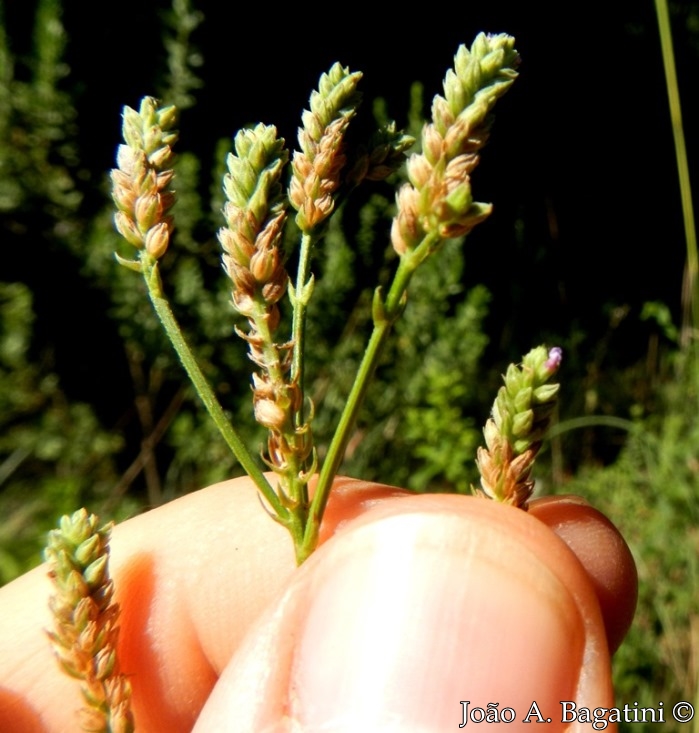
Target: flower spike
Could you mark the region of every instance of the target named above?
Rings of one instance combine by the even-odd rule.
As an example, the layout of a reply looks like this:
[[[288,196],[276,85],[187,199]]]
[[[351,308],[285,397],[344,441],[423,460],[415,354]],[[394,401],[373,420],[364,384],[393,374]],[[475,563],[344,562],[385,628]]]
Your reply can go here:
[[[482,490],[475,493],[525,509],[534,488],[531,471],[556,404],[560,384],[550,382],[557,372],[562,359],[562,350],[557,346],[548,351],[541,345],[527,354],[519,367],[512,364],[508,367],[504,380],[504,386],[500,388],[492,410],[492,417],[487,421],[484,431],[486,446],[478,449],[476,462],[480,473]]]
[[[112,185],[112,195],[117,208],[114,220],[117,230],[129,243],[156,261],[166,253],[173,227],[173,221],[169,213],[176,200],[170,185],[174,176],[172,165],[175,157],[172,148],[177,139],[177,132],[173,130],[177,115],[174,106],[158,108],[158,101],[151,97],[144,97],[138,111],[128,107],[123,108],[123,132],[125,143],[119,146],[117,157],[117,168],[111,171]],[[132,269],[141,270],[139,261],[125,259],[117,255],[117,261]]]
[[[361,99],[357,87],[362,75],[357,72],[353,73],[336,62],[328,72],[320,77],[318,90],[313,92],[310,99],[310,110],[305,110],[302,116],[303,125],[299,130],[298,139],[300,150],[294,153],[292,164],[293,172],[289,195],[292,206],[297,210],[296,222],[303,233],[309,233],[329,217],[335,206],[334,195],[340,185],[340,173],[346,162],[344,140],[347,127],[354,116]]]
[[[106,733],[133,733],[134,723],[130,707],[131,689],[127,678],[119,672],[117,654],[119,608],[113,601],[113,585],[108,572],[109,539],[112,525],[99,527],[99,518],[82,509],[69,516],[62,516],[58,530],[51,530],[45,554],[55,591],[50,601],[50,608],[54,621],[54,629],[48,632],[59,664],[67,674],[81,680],[81,687],[86,706],[81,712],[84,730]]]
[[[504,34],[487,35],[480,33],[470,49],[462,45],[455,56],[454,67],[447,72],[444,82],[444,96],[435,96],[432,107],[432,123],[425,126],[422,135],[422,153],[411,156],[408,162],[408,182],[399,191],[397,197],[398,212],[393,222],[391,236],[394,249],[402,256],[418,247],[425,237],[432,236],[437,245],[442,239],[463,236],[490,215],[492,206],[472,201],[470,174],[479,162],[478,152],[487,140],[491,122],[490,113],[495,103],[510,87],[517,75],[515,69],[519,62],[512,37]]]

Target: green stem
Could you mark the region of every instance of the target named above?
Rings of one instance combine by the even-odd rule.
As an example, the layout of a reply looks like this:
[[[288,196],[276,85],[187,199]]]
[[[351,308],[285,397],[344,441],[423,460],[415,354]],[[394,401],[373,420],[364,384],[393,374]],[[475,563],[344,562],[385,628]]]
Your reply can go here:
[[[435,233],[426,236],[416,249],[402,256],[386,299],[382,302],[380,289],[376,291],[374,301],[374,327],[356,376],[322,467],[309,510],[301,561],[312,553],[317,543],[319,527],[333,481],[338,471],[353,429],[392,327],[404,308],[406,291],[416,269],[433,250],[439,238]]]
[[[312,250],[314,242],[312,234],[304,233],[302,237],[299,258],[296,283],[293,300],[293,317],[292,328],[293,354],[291,372],[292,381],[296,381],[304,398],[295,416],[295,426],[300,428],[303,424],[304,418],[303,414],[305,395],[303,382],[304,378],[304,360],[305,338],[306,312],[313,288],[313,278],[308,275]]]
[[[686,347],[686,335],[689,330],[694,334],[699,327],[699,259],[697,253],[697,241],[692,200],[692,195],[679,92],[675,63],[669,14],[666,0],[656,0],[655,4],[656,8],[672,125],[684,223],[687,258],[686,268],[687,292],[683,294],[683,299],[688,298],[690,304],[684,303],[685,319],[683,331],[683,339]]]
[[[142,251],[141,260],[142,270],[152,304],[194,387],[224,439],[246,472],[252,479],[276,515],[277,520],[286,526],[289,521],[289,513],[282,504],[261,470],[251,455],[235,429],[228,420],[213,391],[197,363],[195,358],[163,293],[157,262],[146,253]]]

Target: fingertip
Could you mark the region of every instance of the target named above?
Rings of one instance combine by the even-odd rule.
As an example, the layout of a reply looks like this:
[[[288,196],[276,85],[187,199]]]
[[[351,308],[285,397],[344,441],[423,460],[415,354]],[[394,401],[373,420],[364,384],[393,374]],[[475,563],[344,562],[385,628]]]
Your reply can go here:
[[[555,496],[535,500],[530,503],[530,513],[549,527],[569,546],[586,570],[598,599],[605,626],[610,655],[617,650],[631,625],[636,608],[638,592],[638,575],[631,551],[619,531],[608,518],[579,496]]]
[[[204,710],[196,730],[216,730],[215,721],[234,714],[242,730],[320,730],[442,730],[460,724],[460,699],[485,706],[491,699],[519,708],[535,699],[550,710],[562,699],[574,699],[581,705],[609,705],[612,701],[609,661],[599,607],[585,572],[571,552],[544,524],[521,511],[481,500],[454,496],[412,496],[385,500],[352,522],[316,552],[293,577],[281,601],[269,611],[225,671]]]
[[[339,531],[347,527],[350,523],[387,499],[415,496],[414,492],[391,486],[345,477],[339,477],[334,480],[323,517],[319,535],[319,546]],[[315,480],[309,485],[312,492],[314,488]]]
[[[519,711],[536,699],[544,710],[552,711],[557,701],[576,696],[588,632],[575,596],[518,537],[504,536],[496,516],[468,516],[451,510],[422,512],[421,501],[399,500],[397,514],[385,515],[348,531],[329,546],[322,572],[318,564],[307,609],[302,620],[290,678],[292,718],[307,730],[321,730],[329,724],[337,731],[412,729],[430,731],[454,729],[461,720],[460,700],[466,699],[483,708],[494,699]]]

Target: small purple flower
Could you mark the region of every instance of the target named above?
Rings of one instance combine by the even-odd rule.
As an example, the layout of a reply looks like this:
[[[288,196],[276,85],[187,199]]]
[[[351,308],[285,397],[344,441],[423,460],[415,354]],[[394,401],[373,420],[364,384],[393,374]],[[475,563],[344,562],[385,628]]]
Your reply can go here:
[[[544,365],[545,369],[550,372],[555,372],[559,367],[561,363],[562,359],[562,349],[559,347],[554,347],[549,350],[548,358]]]

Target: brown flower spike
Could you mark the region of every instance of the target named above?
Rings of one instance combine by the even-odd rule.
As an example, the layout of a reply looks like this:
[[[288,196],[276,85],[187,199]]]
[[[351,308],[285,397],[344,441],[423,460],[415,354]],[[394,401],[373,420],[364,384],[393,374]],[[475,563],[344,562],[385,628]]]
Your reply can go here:
[[[286,204],[281,185],[281,178],[288,156],[283,139],[278,139],[275,127],[259,124],[255,128],[239,132],[235,140],[235,153],[228,156],[228,173],[223,181],[227,200],[224,211],[228,227],[220,230],[219,237],[224,253],[223,258],[224,268],[233,282],[232,302],[236,309],[248,319],[250,330],[246,333],[238,330],[239,335],[248,342],[250,359],[261,369],[253,377],[253,400],[256,420],[269,430],[266,462],[281,478],[283,500],[290,506],[294,503],[290,497],[296,493],[287,485],[289,481],[301,481],[305,486],[305,462],[313,450],[309,424],[295,427],[295,417],[301,406],[301,390],[296,379],[290,378],[292,343],[275,343],[274,336],[280,317],[277,303],[284,294],[288,284],[288,276],[283,264],[280,246],[286,217]]]
[[[154,259],[160,259],[167,249],[174,222],[169,212],[175,201],[175,194],[169,189],[175,172],[171,169],[174,158],[172,147],[177,139],[177,132],[171,129],[176,120],[176,109],[172,106],[159,109],[154,98],[145,96],[138,111],[128,107],[123,108],[123,131],[126,144],[118,146],[117,167],[111,174],[113,187],[112,194],[117,207],[115,225],[120,234],[131,244]],[[122,264],[140,270],[138,263],[116,256]]]
[[[327,73],[321,76],[318,90],[313,92],[310,99],[310,110],[304,110],[302,117],[303,126],[299,129],[298,140],[301,150],[294,153],[292,164],[293,174],[290,185],[289,196],[291,204],[297,211],[296,222],[303,233],[309,233],[331,215],[335,205],[334,195],[340,184],[340,173],[347,160],[344,148],[345,133],[350,122],[355,115],[360,99],[357,87],[362,75],[357,72],[353,73],[336,62]]]

